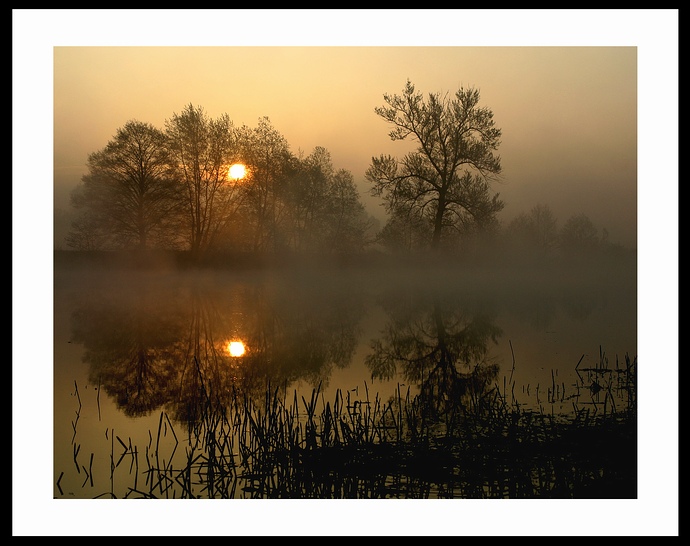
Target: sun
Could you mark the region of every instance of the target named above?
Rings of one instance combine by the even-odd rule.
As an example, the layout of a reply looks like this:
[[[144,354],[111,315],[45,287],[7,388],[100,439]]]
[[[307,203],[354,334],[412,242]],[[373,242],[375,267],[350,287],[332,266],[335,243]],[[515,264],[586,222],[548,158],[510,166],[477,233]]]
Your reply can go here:
[[[232,341],[228,343],[227,349],[230,355],[230,356],[237,357],[242,356],[245,352],[245,347],[242,341]]]
[[[237,163],[232,165],[229,169],[229,178],[237,180],[244,178],[246,174],[246,169],[245,165]]]

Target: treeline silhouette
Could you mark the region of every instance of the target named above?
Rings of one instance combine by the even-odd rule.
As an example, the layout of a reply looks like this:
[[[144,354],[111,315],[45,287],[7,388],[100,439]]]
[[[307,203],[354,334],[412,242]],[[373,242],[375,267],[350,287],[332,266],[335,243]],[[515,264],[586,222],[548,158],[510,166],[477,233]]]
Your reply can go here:
[[[363,248],[370,222],[358,197],[351,172],[334,169],[328,150],[318,147],[306,156],[292,154],[284,137],[263,117],[256,128],[235,127],[226,115],[212,120],[202,109],[190,105],[167,121],[165,131],[138,121],[129,121],[103,149],[88,155],[88,172],[71,196],[71,203],[78,213],[65,240],[69,248],[80,250],[168,249],[188,251],[196,260],[208,255],[231,251],[263,253],[287,250],[298,252],[356,252]],[[229,167],[238,163],[245,167],[244,174],[234,178]]]
[[[137,120],[129,120],[102,149],[88,155],[88,171],[71,195],[71,213],[56,213],[56,236],[64,233],[64,242],[70,250],[145,254],[171,252],[191,263],[220,262],[231,258],[291,256],[303,261],[306,257],[380,255],[471,258],[500,256],[514,261],[544,259],[566,255],[579,257],[613,251],[620,254],[626,250],[609,242],[606,230],[600,231],[585,214],[573,215],[561,227],[548,205],[539,203],[504,226],[497,218],[504,204],[490,186],[501,174],[500,157],[495,154],[502,131],[495,127],[491,110],[479,106],[479,92],[460,88],[453,98],[437,94],[421,95],[409,81],[401,95],[384,95],[386,104],[374,112],[392,126],[391,140],[412,139],[419,147],[398,160],[390,156],[374,157],[365,175],[372,195],[382,198],[387,215],[384,225],[366,212],[351,171],[334,167],[329,150],[317,146],[310,154],[292,152],[286,138],[263,116],[255,127],[235,126],[227,114],[212,119],[203,108],[190,104],[167,120],[163,129]],[[241,165],[240,174],[232,165]]]

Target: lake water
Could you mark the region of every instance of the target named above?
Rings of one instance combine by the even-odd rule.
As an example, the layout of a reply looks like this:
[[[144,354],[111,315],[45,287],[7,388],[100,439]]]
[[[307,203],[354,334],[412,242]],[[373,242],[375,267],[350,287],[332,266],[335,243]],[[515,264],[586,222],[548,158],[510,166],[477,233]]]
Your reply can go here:
[[[572,412],[574,394],[590,381],[580,371],[603,365],[612,368],[637,355],[637,296],[635,260],[579,267],[514,268],[336,267],[185,271],[90,267],[69,268],[56,264],[54,292],[54,498],[125,497],[144,458],[188,432],[189,424],[195,420],[200,396],[238,391],[250,397],[263,397],[267,381],[308,400],[315,388],[324,402],[343,396],[388,399],[399,391],[415,395],[439,358],[450,358],[461,372],[468,373],[480,366],[492,370],[492,382],[522,404],[547,412]],[[119,456],[135,447],[139,458]],[[162,457],[185,456],[183,448]]]

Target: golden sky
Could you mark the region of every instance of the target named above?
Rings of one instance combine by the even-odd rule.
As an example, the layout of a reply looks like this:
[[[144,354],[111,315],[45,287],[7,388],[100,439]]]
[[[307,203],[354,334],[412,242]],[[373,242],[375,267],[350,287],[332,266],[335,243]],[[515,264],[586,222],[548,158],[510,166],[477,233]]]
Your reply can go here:
[[[539,203],[550,205],[562,225],[570,214],[585,212],[599,228],[607,228],[612,241],[639,247],[640,360],[660,366],[677,363],[677,289],[678,167],[678,10],[17,10],[13,12],[13,196],[13,325],[31,325],[32,335],[22,343],[32,346],[32,359],[52,363],[52,312],[22,316],[21,312],[52,301],[52,207],[64,206],[69,190],[78,183],[89,153],[102,149],[124,123],[133,118],[159,126],[189,103],[203,107],[212,117],[227,113],[236,124],[255,125],[259,117],[267,116],[295,152],[323,146],[331,152],[335,168],[349,169],[365,198],[364,172],[372,156],[404,153],[404,144],[390,142],[387,125],[373,113],[386,93],[400,93],[408,77],[421,92],[454,92],[460,86],[479,88],[482,105],[491,108],[502,136],[503,183],[495,187],[507,204],[500,218],[507,220]],[[443,502],[430,517],[441,534],[493,534],[496,523],[505,523],[507,534],[560,534],[564,528],[598,534],[601,517],[592,519],[591,505],[568,506],[564,514],[552,505],[540,504],[543,529],[522,526],[532,521],[513,503],[487,521],[485,504],[463,503],[463,530],[457,530],[457,505]],[[29,456],[21,480],[36,480],[34,487],[13,488],[13,506],[41,512],[42,524],[49,534],[78,533],[75,524],[83,523],[86,534],[103,532],[88,525],[90,521],[112,525],[115,507],[108,503],[107,514],[90,507],[89,520],[35,496],[51,483],[52,464],[38,464]],[[642,479],[640,501],[620,509],[631,534],[658,534],[654,526],[678,511],[657,499],[669,499],[668,480]],[[284,529],[295,533],[294,522],[328,520],[327,505],[271,505],[274,515],[288,513]],[[666,395],[645,406],[647,413],[674,393],[674,368],[646,375],[640,396]],[[410,501],[392,534],[433,533],[418,504]],[[50,370],[42,386],[35,375],[19,377],[26,368],[13,364],[13,383],[32,390],[32,408],[39,392],[51,398]],[[32,436],[12,445],[28,445],[38,436],[52,438],[51,409],[30,417]],[[364,534],[381,533],[382,505],[342,520],[357,521]],[[248,505],[233,506],[234,529],[252,534],[255,514]],[[169,518],[169,506],[153,505],[162,512],[146,519],[164,518],[172,533],[189,531],[175,526],[191,517]],[[639,416],[645,432],[651,419],[660,434],[669,415],[645,415]],[[332,529],[348,535],[347,526],[315,529],[327,535]],[[22,530],[35,529],[33,516],[23,522]],[[376,202],[365,199],[370,212],[381,210]],[[204,515],[198,531],[212,522]],[[214,525],[227,519],[227,514],[214,517]],[[51,453],[50,445],[35,452]],[[642,450],[640,464],[648,463]]]

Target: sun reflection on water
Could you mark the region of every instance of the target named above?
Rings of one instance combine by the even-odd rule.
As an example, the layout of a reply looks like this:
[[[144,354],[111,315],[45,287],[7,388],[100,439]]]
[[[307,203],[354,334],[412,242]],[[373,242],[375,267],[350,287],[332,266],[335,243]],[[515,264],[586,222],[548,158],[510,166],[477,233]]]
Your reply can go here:
[[[241,341],[230,341],[227,346],[227,350],[230,355],[234,357],[239,357],[243,355],[246,351],[244,343]]]

